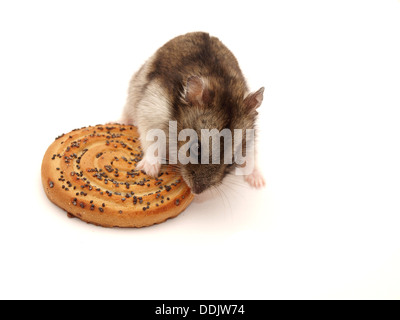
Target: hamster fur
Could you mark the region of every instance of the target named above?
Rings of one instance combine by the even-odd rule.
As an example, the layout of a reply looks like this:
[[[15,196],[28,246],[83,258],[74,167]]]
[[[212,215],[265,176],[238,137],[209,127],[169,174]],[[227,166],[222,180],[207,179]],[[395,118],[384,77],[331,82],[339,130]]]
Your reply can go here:
[[[176,121],[178,131],[188,128],[195,130],[200,138],[202,129],[243,129],[254,129],[257,116],[257,108],[262,104],[264,87],[251,94],[245,79],[234,56],[226,46],[218,39],[202,32],[194,32],[174,38],[161,47],[133,76],[129,86],[127,100],[120,123],[137,125],[139,132],[142,146],[144,153],[143,159],[138,164],[137,168],[153,176],[157,176],[159,172],[162,158],[168,158],[167,154],[154,156],[154,152],[148,152],[149,146],[154,142],[145,140],[150,129],[162,129],[168,137],[169,121]],[[178,163],[176,167],[194,194],[199,194],[211,187],[220,184],[225,176],[233,170],[236,165],[224,164],[213,164],[182,164]],[[260,187],[266,184],[256,165],[252,172],[244,177],[253,187]],[[185,142],[177,142],[179,147]]]

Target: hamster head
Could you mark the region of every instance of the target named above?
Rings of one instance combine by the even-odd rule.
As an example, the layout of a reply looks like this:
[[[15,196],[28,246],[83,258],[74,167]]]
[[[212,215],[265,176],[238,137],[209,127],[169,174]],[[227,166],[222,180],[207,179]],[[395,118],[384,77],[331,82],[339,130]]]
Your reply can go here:
[[[246,144],[246,129],[254,129],[257,115],[256,109],[262,104],[264,87],[254,93],[246,94],[247,87],[235,88],[221,86],[219,83],[213,83],[212,79],[197,76],[193,76],[188,79],[180,102],[176,109],[177,130],[179,135],[177,145],[179,152],[178,165],[181,175],[194,194],[199,194],[208,189],[219,185],[227,174],[231,173],[237,165],[235,161],[235,153],[240,152],[245,153],[244,148]],[[242,131],[242,141],[237,148],[238,141],[233,141],[235,129]]]

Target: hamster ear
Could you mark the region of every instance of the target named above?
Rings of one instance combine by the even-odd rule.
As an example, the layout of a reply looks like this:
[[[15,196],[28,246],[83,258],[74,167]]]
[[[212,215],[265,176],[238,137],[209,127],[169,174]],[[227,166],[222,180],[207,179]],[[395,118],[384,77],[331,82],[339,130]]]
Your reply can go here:
[[[199,104],[203,104],[203,100],[206,92],[206,88],[205,83],[203,79],[197,76],[192,76],[188,78],[186,87],[185,92],[185,99],[192,104],[195,103]]]
[[[258,108],[261,104],[263,100],[263,96],[265,88],[263,87],[258,90],[258,91],[254,93],[250,93],[244,100],[244,106],[249,110],[254,110]]]

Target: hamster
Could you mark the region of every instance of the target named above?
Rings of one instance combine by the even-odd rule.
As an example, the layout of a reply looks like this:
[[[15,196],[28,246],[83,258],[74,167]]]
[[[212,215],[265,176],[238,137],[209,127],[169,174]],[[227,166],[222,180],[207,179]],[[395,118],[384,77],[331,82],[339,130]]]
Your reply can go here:
[[[202,32],[195,32],[179,36],[169,41],[163,46],[151,57],[145,63],[133,76],[130,82],[126,103],[120,123],[137,125],[144,154],[142,160],[138,163],[137,168],[152,176],[158,176],[163,158],[169,158],[169,154],[156,154],[148,149],[153,142],[146,139],[147,135],[151,129],[162,129],[168,136],[170,121],[176,121],[178,132],[183,129],[193,129],[200,138],[202,129],[243,129],[254,129],[257,116],[257,109],[261,104],[263,99],[264,87],[251,94],[235,57],[225,45],[218,39]],[[193,194],[199,194],[211,187],[219,185],[227,174],[233,171],[235,163],[227,163],[213,164],[210,160],[209,164],[193,163],[183,164],[178,162],[175,167],[192,190]],[[244,177],[253,187],[260,187],[266,184],[256,165],[253,171]],[[200,144],[196,143],[195,152],[200,152]],[[181,147],[184,142],[179,141],[177,146]]]

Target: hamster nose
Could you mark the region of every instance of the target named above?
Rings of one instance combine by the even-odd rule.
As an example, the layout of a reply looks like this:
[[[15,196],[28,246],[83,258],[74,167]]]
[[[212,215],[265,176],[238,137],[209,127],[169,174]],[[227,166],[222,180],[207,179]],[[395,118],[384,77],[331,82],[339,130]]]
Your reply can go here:
[[[192,188],[192,192],[193,194],[198,195],[202,193],[202,192],[206,190],[207,186],[204,184],[195,183]]]

